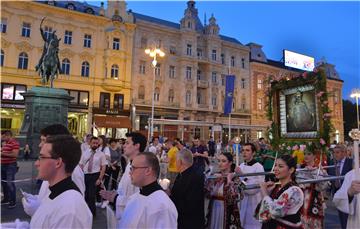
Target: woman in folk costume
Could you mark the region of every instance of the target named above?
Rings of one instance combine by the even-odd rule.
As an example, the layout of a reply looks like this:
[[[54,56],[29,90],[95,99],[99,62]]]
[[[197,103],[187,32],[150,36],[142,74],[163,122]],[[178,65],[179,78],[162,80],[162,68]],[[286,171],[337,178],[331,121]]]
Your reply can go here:
[[[262,229],[289,229],[302,228],[300,212],[303,204],[304,196],[303,192],[296,184],[295,180],[296,160],[289,155],[283,155],[275,161],[274,173],[279,182],[275,183],[271,181],[261,183],[260,185],[262,193],[264,197],[257,208],[255,217],[262,223]]]
[[[298,186],[303,190],[304,196],[304,203],[303,208],[301,214],[301,219],[304,229],[319,229],[324,228],[324,219],[326,206],[324,196],[325,191],[329,188],[329,182],[318,182],[320,183],[304,184]],[[313,152],[309,150],[305,150],[304,159],[304,164],[300,167],[307,169],[300,172],[296,175],[305,179],[315,179],[319,176],[327,175],[326,171],[322,169],[317,169],[319,165],[314,162],[316,157]]]
[[[225,176],[230,173],[231,173],[234,168],[233,159],[232,155],[229,153],[225,153],[218,156],[219,164],[219,168],[221,173],[214,175],[219,178],[213,179],[209,179],[206,181],[205,188],[206,195],[210,200],[206,226],[208,228],[214,229],[229,228],[241,228],[240,221],[238,205],[237,198],[238,200],[238,193],[233,183],[228,181]]]

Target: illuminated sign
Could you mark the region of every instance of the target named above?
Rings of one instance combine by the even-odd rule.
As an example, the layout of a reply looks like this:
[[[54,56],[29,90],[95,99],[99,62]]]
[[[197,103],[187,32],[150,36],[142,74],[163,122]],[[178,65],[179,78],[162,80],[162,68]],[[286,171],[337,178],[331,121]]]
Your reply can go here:
[[[299,69],[307,71],[313,71],[313,70],[315,66],[314,58],[297,53],[286,50],[284,50],[284,62],[285,66]]]

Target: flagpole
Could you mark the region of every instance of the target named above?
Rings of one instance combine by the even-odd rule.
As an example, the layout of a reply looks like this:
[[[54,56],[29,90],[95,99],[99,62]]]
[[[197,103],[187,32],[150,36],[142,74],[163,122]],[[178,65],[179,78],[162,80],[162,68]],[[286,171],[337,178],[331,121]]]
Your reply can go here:
[[[228,135],[228,142],[230,142],[231,138],[231,117],[232,105],[231,103],[231,107],[228,120],[229,131],[227,132],[229,132]],[[228,75],[230,75],[231,71],[230,67],[231,61],[230,59],[228,67]],[[234,97],[233,94],[232,97]],[[233,98],[232,101],[233,103]]]

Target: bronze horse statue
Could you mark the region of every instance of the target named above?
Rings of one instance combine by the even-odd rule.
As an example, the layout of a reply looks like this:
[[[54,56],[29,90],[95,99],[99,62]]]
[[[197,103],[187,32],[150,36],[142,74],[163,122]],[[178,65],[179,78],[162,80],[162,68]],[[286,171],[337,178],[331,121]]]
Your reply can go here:
[[[40,27],[41,34],[44,41],[44,46],[42,55],[37,66],[35,67],[41,77],[41,80],[42,84],[47,84],[50,80],[50,87],[53,88],[53,82],[54,80],[60,72],[60,63],[58,55],[59,47],[59,42],[62,38],[59,39],[57,38],[56,31],[54,31],[46,36],[42,28],[41,27],[45,17],[44,17],[41,22]]]

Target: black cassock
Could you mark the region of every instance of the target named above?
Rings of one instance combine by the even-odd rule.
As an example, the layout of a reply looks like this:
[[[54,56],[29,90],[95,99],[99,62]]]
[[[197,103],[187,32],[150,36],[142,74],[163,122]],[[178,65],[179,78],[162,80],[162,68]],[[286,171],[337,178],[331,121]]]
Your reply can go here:
[[[200,175],[193,166],[183,172],[178,174],[175,181],[174,185],[171,191],[171,195],[170,197],[174,203],[177,209],[178,213],[178,228],[204,228],[204,175]]]

